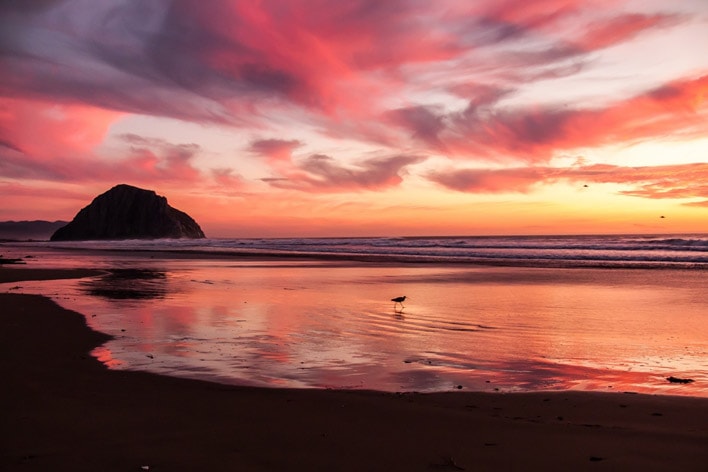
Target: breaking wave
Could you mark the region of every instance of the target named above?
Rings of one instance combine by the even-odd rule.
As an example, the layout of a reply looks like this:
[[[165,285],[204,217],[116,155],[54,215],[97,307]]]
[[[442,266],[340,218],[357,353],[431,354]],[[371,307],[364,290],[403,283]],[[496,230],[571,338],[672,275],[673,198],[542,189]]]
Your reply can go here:
[[[630,267],[708,269],[708,234],[672,236],[640,235],[567,236],[390,237],[374,238],[274,238],[175,240],[169,239],[43,243],[56,247],[137,251],[172,251],[240,256],[341,259],[374,262],[412,262],[479,263],[503,265],[582,267]]]

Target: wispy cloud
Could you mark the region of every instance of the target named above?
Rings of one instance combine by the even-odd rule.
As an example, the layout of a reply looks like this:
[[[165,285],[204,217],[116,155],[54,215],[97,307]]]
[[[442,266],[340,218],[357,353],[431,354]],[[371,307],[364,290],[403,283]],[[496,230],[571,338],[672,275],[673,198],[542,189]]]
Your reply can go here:
[[[366,159],[354,165],[343,165],[330,156],[318,154],[307,157],[281,178],[269,179],[263,179],[273,186],[315,192],[344,192],[366,190],[380,190],[399,185],[402,181],[402,175],[405,171],[406,167],[423,161],[425,157],[410,155],[398,155]]]
[[[133,134],[125,134],[119,137],[130,146],[130,153],[125,162],[120,163],[138,170],[138,174],[133,176],[132,179],[151,180],[158,178],[167,181],[175,181],[185,182],[198,180],[202,172],[193,166],[192,160],[201,150],[200,146],[194,143],[186,144],[174,144],[161,139],[147,138]]]
[[[386,190],[400,186],[409,175],[424,175],[446,188],[475,193],[531,192],[548,182],[563,181],[611,182],[625,185],[624,195],[644,198],[705,199],[702,168],[680,175],[681,167],[624,167],[619,154],[606,169],[590,163],[564,168],[551,167],[558,157],[586,153],[582,150],[703,138],[708,135],[708,61],[695,54],[673,72],[662,71],[670,51],[685,52],[698,47],[683,37],[664,48],[641,53],[656,54],[661,71],[644,69],[633,48],[707,21],[708,11],[701,3],[648,5],[623,0],[590,2],[578,0],[439,0],[356,0],[341,2],[327,0],[213,1],[168,0],[95,2],[91,0],[0,1],[0,178],[16,181],[108,185],[118,180],[208,190],[222,185],[230,192],[282,192],[288,195]],[[162,133],[185,123],[218,131],[220,143]],[[429,172],[428,156],[448,160],[456,167]],[[572,98],[577,84],[589,86],[582,100]],[[137,114],[155,130],[129,123]]]
[[[631,189],[619,191],[625,195],[654,199],[672,198],[677,199],[708,199],[708,162],[668,166],[656,166],[626,167],[600,164],[565,167],[536,166],[500,169],[459,169],[431,172],[427,177],[432,181],[452,190],[471,193],[526,193],[531,191],[537,186],[564,181],[581,185],[604,184],[608,183],[630,185]]]
[[[359,0],[354,2],[232,1],[195,2],[159,0],[148,2],[119,1],[100,5],[82,0],[66,0],[27,9],[16,2],[3,7],[0,61],[5,72],[0,79],[0,91],[37,98],[79,102],[120,111],[219,123],[246,124],[259,120],[259,112],[287,104],[327,115],[364,114],[369,110],[383,111],[380,102],[407,78],[402,68],[418,64],[444,69],[454,62],[463,63],[484,48],[501,52],[493,67],[503,67],[513,55],[522,65],[543,67],[623,42],[641,33],[678,24],[682,19],[672,14],[613,14],[611,7],[591,13],[583,2],[518,2],[477,2],[473,8],[465,2],[443,1],[434,9],[424,2]],[[570,32],[561,38],[553,35],[555,27]]]
[[[115,112],[79,104],[64,104],[12,98],[0,97],[0,139],[5,145],[0,150],[0,173],[5,177],[55,180],[70,179],[76,175],[75,168],[78,163],[86,161],[90,158],[93,148],[101,143],[110,125],[121,115]]]
[[[103,140],[109,126],[119,115],[113,112],[82,105],[61,105],[25,100],[0,99],[0,110],[4,109],[4,113],[0,114],[0,133],[6,133],[10,145],[0,151],[0,174],[5,178],[30,179],[60,182],[114,182],[118,179],[125,181],[146,182],[155,180],[193,182],[200,178],[201,172],[191,164],[193,157],[201,151],[197,144],[171,144],[166,141],[129,134],[118,137],[122,147],[117,158],[99,158],[94,150]]]
[[[665,29],[691,20],[684,13],[616,13],[609,3],[589,10],[585,2],[547,0],[542,2],[496,1],[474,3],[447,1],[433,9],[423,2],[358,0],[354,2],[209,2],[205,5],[186,1],[116,2],[83,8],[86,0],[70,0],[54,3],[37,3],[33,8],[4,4],[0,39],[1,95],[80,106],[239,126],[265,127],[272,116],[304,109],[323,134],[385,145],[395,153],[423,147],[430,151],[473,159],[514,160],[532,163],[548,161],[553,154],[575,148],[658,136],[706,134],[704,99],[708,75],[684,78],[612,104],[589,108],[545,104],[516,106],[503,102],[529,81],[577,71],[581,62],[567,62],[630,40],[643,33]],[[416,74],[420,64],[437,78],[431,89],[468,100],[465,109],[451,109],[445,102],[390,107],[386,101],[404,91],[421,87]],[[252,152],[270,156],[271,163],[288,156],[288,146],[296,147],[297,141],[254,142]],[[13,132],[0,138],[9,149],[24,150]],[[360,123],[374,120],[382,125],[367,127]]]
[[[411,137],[422,142],[430,149],[465,158],[500,160],[515,160],[533,163],[548,162],[555,154],[579,148],[621,143],[632,143],[648,137],[663,139],[667,137],[696,138],[708,134],[708,110],[705,99],[708,88],[708,75],[672,82],[618,102],[595,108],[576,108],[549,106],[517,108],[490,107],[486,100],[472,97],[467,108],[460,112],[442,113],[429,105],[399,109],[392,115],[396,124],[410,131]]]
[[[658,30],[674,26],[689,19],[683,15],[677,14],[643,14],[629,13],[594,21],[588,24],[584,33],[575,41],[583,50],[594,51],[625,42],[644,32]]]
[[[291,160],[293,151],[304,144],[297,140],[267,139],[261,139],[251,142],[249,149],[250,152],[264,158],[273,164],[284,163],[289,163]]]

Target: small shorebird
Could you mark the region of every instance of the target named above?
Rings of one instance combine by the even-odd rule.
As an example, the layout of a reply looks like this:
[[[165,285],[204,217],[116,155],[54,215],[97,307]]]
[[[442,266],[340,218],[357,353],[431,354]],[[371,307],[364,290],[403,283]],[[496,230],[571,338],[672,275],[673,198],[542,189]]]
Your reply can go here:
[[[402,309],[405,308],[403,304],[403,301],[405,301],[407,297],[405,296],[399,296],[401,297],[392,298],[391,301],[394,301],[394,311],[396,308],[397,304],[401,304]]]

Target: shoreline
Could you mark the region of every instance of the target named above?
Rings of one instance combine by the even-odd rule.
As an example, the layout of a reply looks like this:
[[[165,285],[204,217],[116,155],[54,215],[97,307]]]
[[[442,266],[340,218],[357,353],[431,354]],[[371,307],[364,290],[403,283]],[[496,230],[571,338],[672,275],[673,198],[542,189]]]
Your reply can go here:
[[[366,252],[289,250],[281,249],[222,247],[201,248],[171,247],[100,247],[101,241],[90,241],[100,245],[95,247],[84,247],[68,245],[36,246],[50,250],[89,254],[135,255],[139,254],[146,258],[195,259],[208,259],[225,260],[234,259],[250,261],[288,261],[340,263],[344,265],[351,264],[383,265],[396,264],[432,266],[436,265],[456,267],[465,266],[560,269],[647,270],[687,270],[703,272],[708,269],[708,263],[691,261],[675,261],[590,258],[581,257],[568,259],[545,256],[540,258],[511,256],[507,257],[470,255],[447,256],[413,253]],[[6,247],[33,247],[17,242],[6,242]],[[33,241],[28,243],[49,243],[51,242]]]
[[[3,470],[108,470],[184,470],[598,470],[703,470],[708,460],[708,398],[634,394],[581,392],[489,393],[459,392],[420,394],[400,394],[358,390],[272,389],[232,386],[140,372],[109,370],[87,353],[110,338],[87,327],[84,315],[62,308],[42,296],[1,293],[0,302],[4,308],[0,320],[0,359],[5,387],[0,389],[5,407],[0,458]],[[51,270],[0,268],[0,283],[91,275],[101,271]]]

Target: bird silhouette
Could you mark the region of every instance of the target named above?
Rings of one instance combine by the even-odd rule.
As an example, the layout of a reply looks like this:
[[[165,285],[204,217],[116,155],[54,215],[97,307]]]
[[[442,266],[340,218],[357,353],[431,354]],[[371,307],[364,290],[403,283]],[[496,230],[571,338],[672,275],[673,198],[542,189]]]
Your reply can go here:
[[[403,301],[405,301],[407,297],[405,296],[398,296],[400,297],[392,298],[391,301],[394,301],[394,311],[396,308],[397,304],[400,304],[402,308],[401,309],[405,308],[403,304]]]

